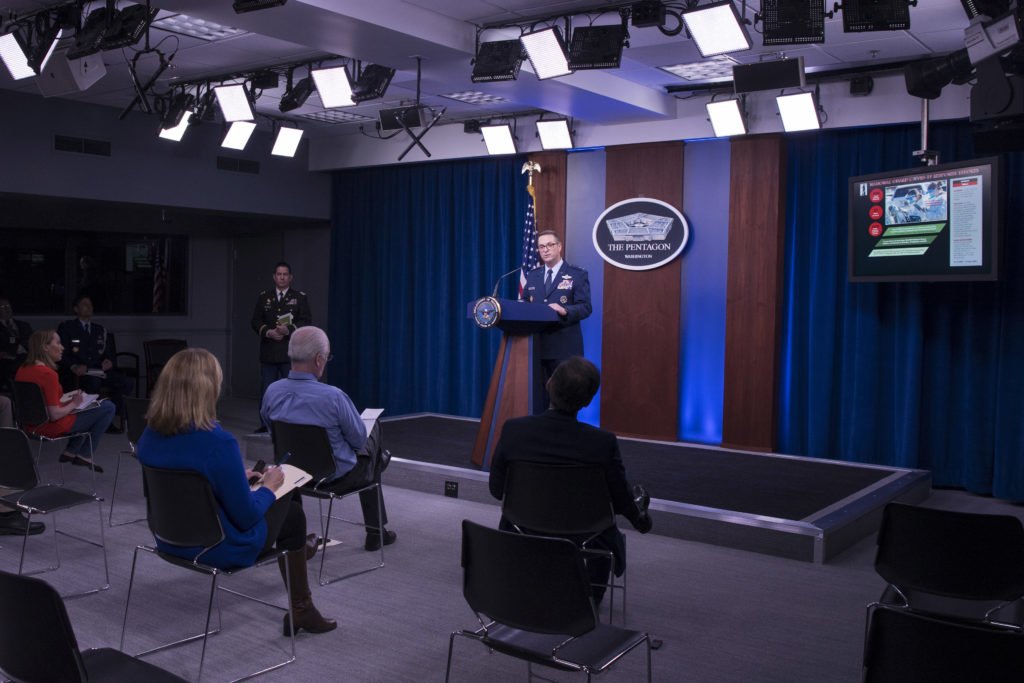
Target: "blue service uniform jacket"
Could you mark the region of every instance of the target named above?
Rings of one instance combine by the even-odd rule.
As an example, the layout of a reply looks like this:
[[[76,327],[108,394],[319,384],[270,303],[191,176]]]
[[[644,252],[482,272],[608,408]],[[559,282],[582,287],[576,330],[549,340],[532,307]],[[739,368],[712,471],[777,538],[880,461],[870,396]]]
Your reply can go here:
[[[113,340],[101,324],[90,321],[90,333],[86,333],[81,321],[76,318],[61,323],[58,329],[58,334],[64,348],[64,352],[59,364],[62,369],[69,370],[74,365],[83,365],[90,369],[100,369],[103,360],[109,360],[114,364],[116,353]]]
[[[570,357],[583,355],[583,340],[579,322],[589,316],[592,311],[589,280],[586,270],[564,262],[555,276],[550,290],[546,292],[544,287],[545,269],[543,265],[528,272],[523,292],[523,300],[538,303],[558,303],[566,309],[567,313],[558,325],[538,335],[537,342],[540,348],[540,358],[562,360]]]

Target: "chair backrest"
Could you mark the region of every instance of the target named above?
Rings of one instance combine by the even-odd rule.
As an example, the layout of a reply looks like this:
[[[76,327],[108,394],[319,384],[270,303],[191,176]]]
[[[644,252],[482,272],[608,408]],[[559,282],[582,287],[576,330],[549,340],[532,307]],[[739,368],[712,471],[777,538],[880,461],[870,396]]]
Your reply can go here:
[[[333,457],[333,453],[326,429],[320,426],[274,421],[271,426],[275,455],[275,462],[279,462],[287,453],[289,463],[309,473],[316,482],[333,476],[336,470],[336,464]]]
[[[0,670],[5,676],[17,681],[40,683],[52,681],[87,681],[86,674],[76,639],[62,600],[56,590],[42,580],[0,571]]]
[[[884,510],[874,568],[888,582],[898,588],[957,598],[976,600],[1012,600],[1024,595],[1024,525],[1015,517],[1004,515],[987,515],[949,511],[890,502]]]
[[[146,415],[149,405],[149,399],[131,397],[125,396],[123,398],[125,410],[126,426],[127,436],[133,448],[137,445],[145,429],[147,423],[146,419]]]
[[[889,683],[895,681],[927,681],[931,683],[1003,683],[1024,678],[1024,635],[1007,630],[933,618],[904,610],[881,607],[872,612],[865,651],[865,683]]]
[[[0,486],[20,490],[28,490],[37,486],[38,478],[28,438],[21,430],[13,428],[0,428]]]
[[[581,556],[575,545],[569,540],[519,534],[491,529],[463,519],[462,539],[463,594],[471,609],[507,626],[539,633],[578,636],[595,629],[597,619],[591,596],[590,582]]]
[[[144,481],[147,493],[147,514],[149,527],[155,538],[171,545],[210,548],[223,540],[224,534],[218,514],[218,505],[208,480],[196,471],[156,468],[143,465]]]
[[[505,519],[516,526],[537,533],[557,535],[583,535],[599,533],[614,524],[614,513],[603,468],[596,466],[562,465],[521,461],[509,464],[503,497],[502,513]]]
[[[156,339],[143,342],[147,379],[147,387],[150,391],[155,385],[162,369],[174,354],[188,347],[187,341],[178,339]]]
[[[41,387],[33,382],[16,381],[14,398],[15,410],[19,422],[23,427],[27,424],[32,425],[40,425],[50,421]]]

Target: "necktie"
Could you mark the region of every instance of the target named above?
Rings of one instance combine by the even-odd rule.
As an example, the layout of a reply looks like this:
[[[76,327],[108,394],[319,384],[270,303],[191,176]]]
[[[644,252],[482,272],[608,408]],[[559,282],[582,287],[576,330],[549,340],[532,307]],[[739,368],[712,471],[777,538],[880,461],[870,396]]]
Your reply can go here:
[[[545,284],[545,291],[548,292],[550,291],[552,283],[552,270],[548,269],[546,273]]]
[[[279,303],[282,299],[283,294],[281,293],[283,292],[279,291],[277,293],[277,299]]]
[[[86,335],[89,335],[90,333],[90,323],[85,323],[84,326],[85,331]]]

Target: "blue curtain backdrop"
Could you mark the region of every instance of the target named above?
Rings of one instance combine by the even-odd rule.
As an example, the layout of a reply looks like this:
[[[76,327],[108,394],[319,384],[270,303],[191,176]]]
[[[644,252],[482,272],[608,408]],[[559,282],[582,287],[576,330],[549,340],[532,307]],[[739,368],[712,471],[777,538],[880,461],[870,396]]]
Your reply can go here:
[[[527,193],[525,177],[519,173],[524,157],[459,161],[343,171],[333,174],[333,190],[329,333],[335,358],[329,367],[328,380],[347,391],[359,407],[384,407],[390,415],[425,411],[479,417],[500,340],[500,332],[479,330],[466,316],[466,302],[489,293],[498,276],[519,265]]]
[[[1024,239],[1022,235],[1024,154],[1003,154],[1004,241],[1002,281],[963,283],[848,283],[847,278],[847,181],[850,176],[914,167],[911,151],[921,146],[919,125],[828,132],[793,138],[789,144],[785,325],[780,381],[780,451],[800,455],[932,470],[934,483],[1024,502],[1024,353]],[[930,147],[940,151],[942,163],[965,160],[975,157],[967,124],[932,125]]]

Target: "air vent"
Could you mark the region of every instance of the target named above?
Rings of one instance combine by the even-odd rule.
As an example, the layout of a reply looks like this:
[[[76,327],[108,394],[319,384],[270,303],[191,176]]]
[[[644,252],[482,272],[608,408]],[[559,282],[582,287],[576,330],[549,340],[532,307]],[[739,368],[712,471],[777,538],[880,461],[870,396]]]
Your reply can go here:
[[[58,135],[54,135],[54,147],[55,151],[95,155],[108,157],[111,156],[111,143],[108,141],[90,139]]]
[[[217,169],[220,170],[237,172],[255,174],[259,174],[260,162],[245,159],[241,159],[217,156]]]

